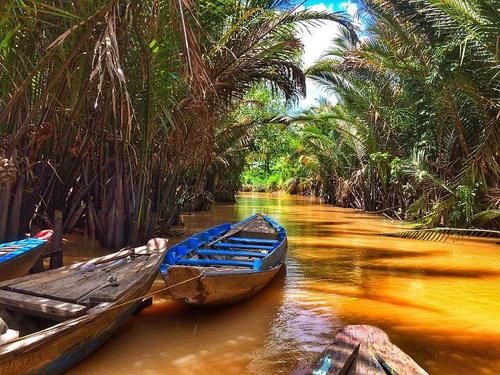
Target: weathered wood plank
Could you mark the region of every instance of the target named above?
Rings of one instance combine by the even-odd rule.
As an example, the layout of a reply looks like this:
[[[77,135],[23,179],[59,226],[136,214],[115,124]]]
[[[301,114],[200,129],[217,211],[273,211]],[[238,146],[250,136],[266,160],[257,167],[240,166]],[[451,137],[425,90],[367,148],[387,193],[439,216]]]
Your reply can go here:
[[[89,295],[90,301],[95,302],[109,302],[118,300],[130,289],[131,285],[136,283],[148,273],[144,270],[147,266],[148,257],[143,257],[143,259],[136,259],[113,274],[115,281],[109,283],[95,292],[91,292]]]
[[[429,375],[416,364],[411,358],[390,342],[389,338],[385,332],[376,327],[364,325],[356,326],[348,326],[336,334],[332,345],[321,354],[312,367],[304,367],[293,373],[297,375],[313,374],[332,375]]]
[[[371,345],[365,341],[360,343],[359,351],[355,361],[353,365],[353,375],[386,375],[385,371],[379,363],[377,359],[371,349]]]
[[[386,345],[375,344],[372,347],[374,353],[379,362],[393,375],[415,374],[424,375],[428,375],[428,373],[424,370],[409,356],[396,346],[392,344]]]
[[[88,307],[56,300],[27,295],[10,291],[0,290],[0,304],[6,308],[24,313],[30,314],[60,321],[84,315],[88,308]]]
[[[129,290],[131,286],[140,281],[145,275],[141,273],[136,273],[127,279],[123,279],[119,284],[110,285],[106,287],[99,290],[95,293],[90,294],[89,298],[92,303],[113,302],[118,300]]]
[[[327,356],[328,354],[331,359],[330,369],[328,373],[334,375],[342,375],[347,374],[352,365],[356,359],[359,351],[360,342],[341,331],[335,337],[334,342],[328,350]]]
[[[258,216],[241,226],[243,232],[254,232],[271,234],[275,234],[276,232],[274,228],[261,216]]]
[[[103,257],[97,258],[87,261],[81,262],[64,267],[64,269],[58,269],[50,270],[40,273],[21,277],[0,282],[0,289],[6,288],[15,284],[18,285],[24,282],[30,281],[34,283],[47,282],[60,277],[76,270],[87,267],[90,267],[97,264],[101,264],[110,263],[120,258],[125,254],[130,255],[131,251],[127,249]]]
[[[22,374],[26,373],[41,374],[62,373],[91,353],[113,334],[126,320],[135,309],[139,301],[149,289],[156,277],[164,251],[162,248],[151,253],[151,263],[148,262],[146,273],[140,283],[133,284],[121,300],[114,303],[102,303],[88,310],[83,316],[65,321],[59,324],[34,332],[11,343],[0,346],[0,374]]]
[[[9,289],[15,291],[47,298],[54,298],[62,301],[71,302],[76,302],[92,291],[109,283],[108,279],[112,274],[113,269],[124,265],[126,268],[126,259],[121,259],[112,263],[108,263],[93,265],[88,265],[88,267],[83,267],[77,270],[64,270],[58,277],[56,274],[52,275],[50,280],[29,280],[25,282],[9,286]]]
[[[191,304],[204,305],[222,305],[237,302],[248,298],[256,294],[270,282],[276,275],[279,271],[279,268],[261,272],[248,272],[248,270],[222,269],[194,267],[186,267],[177,265],[169,268],[168,274],[161,274],[165,279],[167,286],[172,287],[169,291],[173,297]],[[186,280],[195,278],[203,272],[206,273],[202,277],[186,283]]]

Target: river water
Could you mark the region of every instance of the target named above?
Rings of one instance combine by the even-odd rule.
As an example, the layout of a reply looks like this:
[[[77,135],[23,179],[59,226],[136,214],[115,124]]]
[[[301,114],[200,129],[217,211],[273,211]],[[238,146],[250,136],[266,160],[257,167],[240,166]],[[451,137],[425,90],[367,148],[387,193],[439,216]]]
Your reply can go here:
[[[272,194],[241,194],[237,205],[216,205],[211,211],[185,216],[181,230],[190,233],[227,221],[236,221],[256,212],[269,214],[288,229],[289,251],[286,267],[264,291],[250,300],[233,306],[213,308],[194,308],[173,301],[166,295],[155,295],[154,304],[129,320],[112,339],[88,358],[71,370],[70,374],[286,374],[301,362],[309,360],[328,345],[337,330],[347,324],[372,324],[384,329],[394,343],[410,355],[431,374],[500,374],[500,247],[489,240],[468,240],[433,242],[392,238],[379,234],[404,229],[403,225],[377,216],[321,204],[314,198]],[[86,256],[98,256],[100,251],[81,239],[72,238],[66,262],[81,258],[81,249],[86,248]],[[162,288],[162,281],[158,278],[152,289]]]

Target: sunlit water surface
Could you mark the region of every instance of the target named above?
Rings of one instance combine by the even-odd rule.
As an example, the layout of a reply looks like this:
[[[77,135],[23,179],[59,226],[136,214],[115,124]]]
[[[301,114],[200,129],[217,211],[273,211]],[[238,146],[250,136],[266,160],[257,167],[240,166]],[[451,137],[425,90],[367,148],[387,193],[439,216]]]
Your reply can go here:
[[[384,328],[392,340],[432,374],[500,374],[500,246],[485,240],[463,240],[444,243],[390,238],[379,234],[404,229],[401,224],[376,216],[321,204],[312,198],[272,194],[243,194],[236,205],[216,205],[211,211],[183,217],[185,223],[181,230],[191,233],[225,221],[236,221],[256,212],[262,212],[272,216],[287,228],[289,236],[289,252],[286,269],[260,294],[248,301],[224,308],[194,308],[172,301],[167,295],[154,296],[154,304],[129,320],[111,340],[72,370],[70,374],[286,374],[324,349],[338,329],[347,324],[371,324]],[[102,252],[80,238],[73,237],[65,261],[69,263],[85,256],[99,256]],[[162,288],[162,281],[158,278],[152,289]]]

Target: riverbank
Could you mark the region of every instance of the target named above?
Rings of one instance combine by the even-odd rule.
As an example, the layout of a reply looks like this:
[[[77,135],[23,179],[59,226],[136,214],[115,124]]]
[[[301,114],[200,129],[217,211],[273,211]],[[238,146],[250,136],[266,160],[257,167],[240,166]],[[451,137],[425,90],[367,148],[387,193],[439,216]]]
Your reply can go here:
[[[257,211],[271,215],[288,228],[290,248],[286,271],[259,295],[247,302],[225,308],[199,309],[183,306],[162,295],[155,297],[153,306],[131,319],[117,335],[85,361],[73,369],[69,374],[106,373],[158,374],[163,373],[190,374],[206,373],[211,374],[286,374],[301,361],[312,358],[330,342],[335,331],[346,324],[371,324],[384,328],[394,343],[411,356],[426,370],[435,374],[500,373],[500,304],[497,297],[500,286],[500,258],[497,245],[488,240],[464,240],[454,243],[429,242],[385,237],[379,233],[402,230],[403,225],[380,217],[318,203],[315,198],[275,194],[245,193],[240,195],[237,205],[215,205],[211,211],[184,216],[184,231],[191,233],[223,221],[235,221]],[[79,243],[88,251],[81,239],[70,239],[66,260],[78,257],[71,245]],[[159,279],[153,288],[161,288]],[[100,251],[95,250],[88,255],[93,256]]]

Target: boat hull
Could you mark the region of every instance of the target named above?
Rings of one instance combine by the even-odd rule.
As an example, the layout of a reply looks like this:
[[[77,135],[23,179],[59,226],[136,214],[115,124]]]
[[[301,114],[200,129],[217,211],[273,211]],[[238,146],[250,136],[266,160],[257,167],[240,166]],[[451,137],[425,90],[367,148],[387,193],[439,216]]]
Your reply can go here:
[[[32,267],[42,254],[46,246],[41,246],[12,259],[6,262],[0,264],[0,282],[3,281],[8,280],[27,275]]]
[[[400,374],[411,375],[430,375],[413,360],[413,359],[392,343],[386,333],[377,327],[366,325],[350,325],[345,327],[335,335],[333,343],[321,353],[311,366],[306,365],[291,373],[295,375],[308,375],[319,374],[326,375],[345,374],[372,375]]]
[[[150,272],[144,282],[132,289],[129,293],[116,303],[114,308],[93,314],[86,315],[60,324],[48,329],[48,333],[42,338],[37,340],[32,344],[20,345],[18,349],[0,354],[0,374],[60,374],[67,370],[86,357],[108,340],[136,309],[141,302],[140,299],[134,303],[124,304],[130,301],[137,299],[146,294],[157,276],[159,261],[154,271]]]
[[[206,272],[202,275],[204,268],[184,266],[173,266],[169,268],[168,274],[164,275],[165,281],[169,289],[170,295],[174,298],[189,304],[198,305],[223,305],[235,303],[252,297],[261,291],[276,275],[281,270],[282,264],[274,268],[260,272],[222,272],[218,271]],[[194,280],[179,284],[182,282],[190,279]]]
[[[194,305],[223,305],[232,304],[250,298],[262,290],[273,279],[283,266],[286,258],[288,248],[286,230],[270,218],[259,214],[256,214],[234,225],[224,224],[208,229],[192,236],[171,248],[167,253],[165,262],[160,269],[161,274],[165,281],[170,295],[175,299]]]

